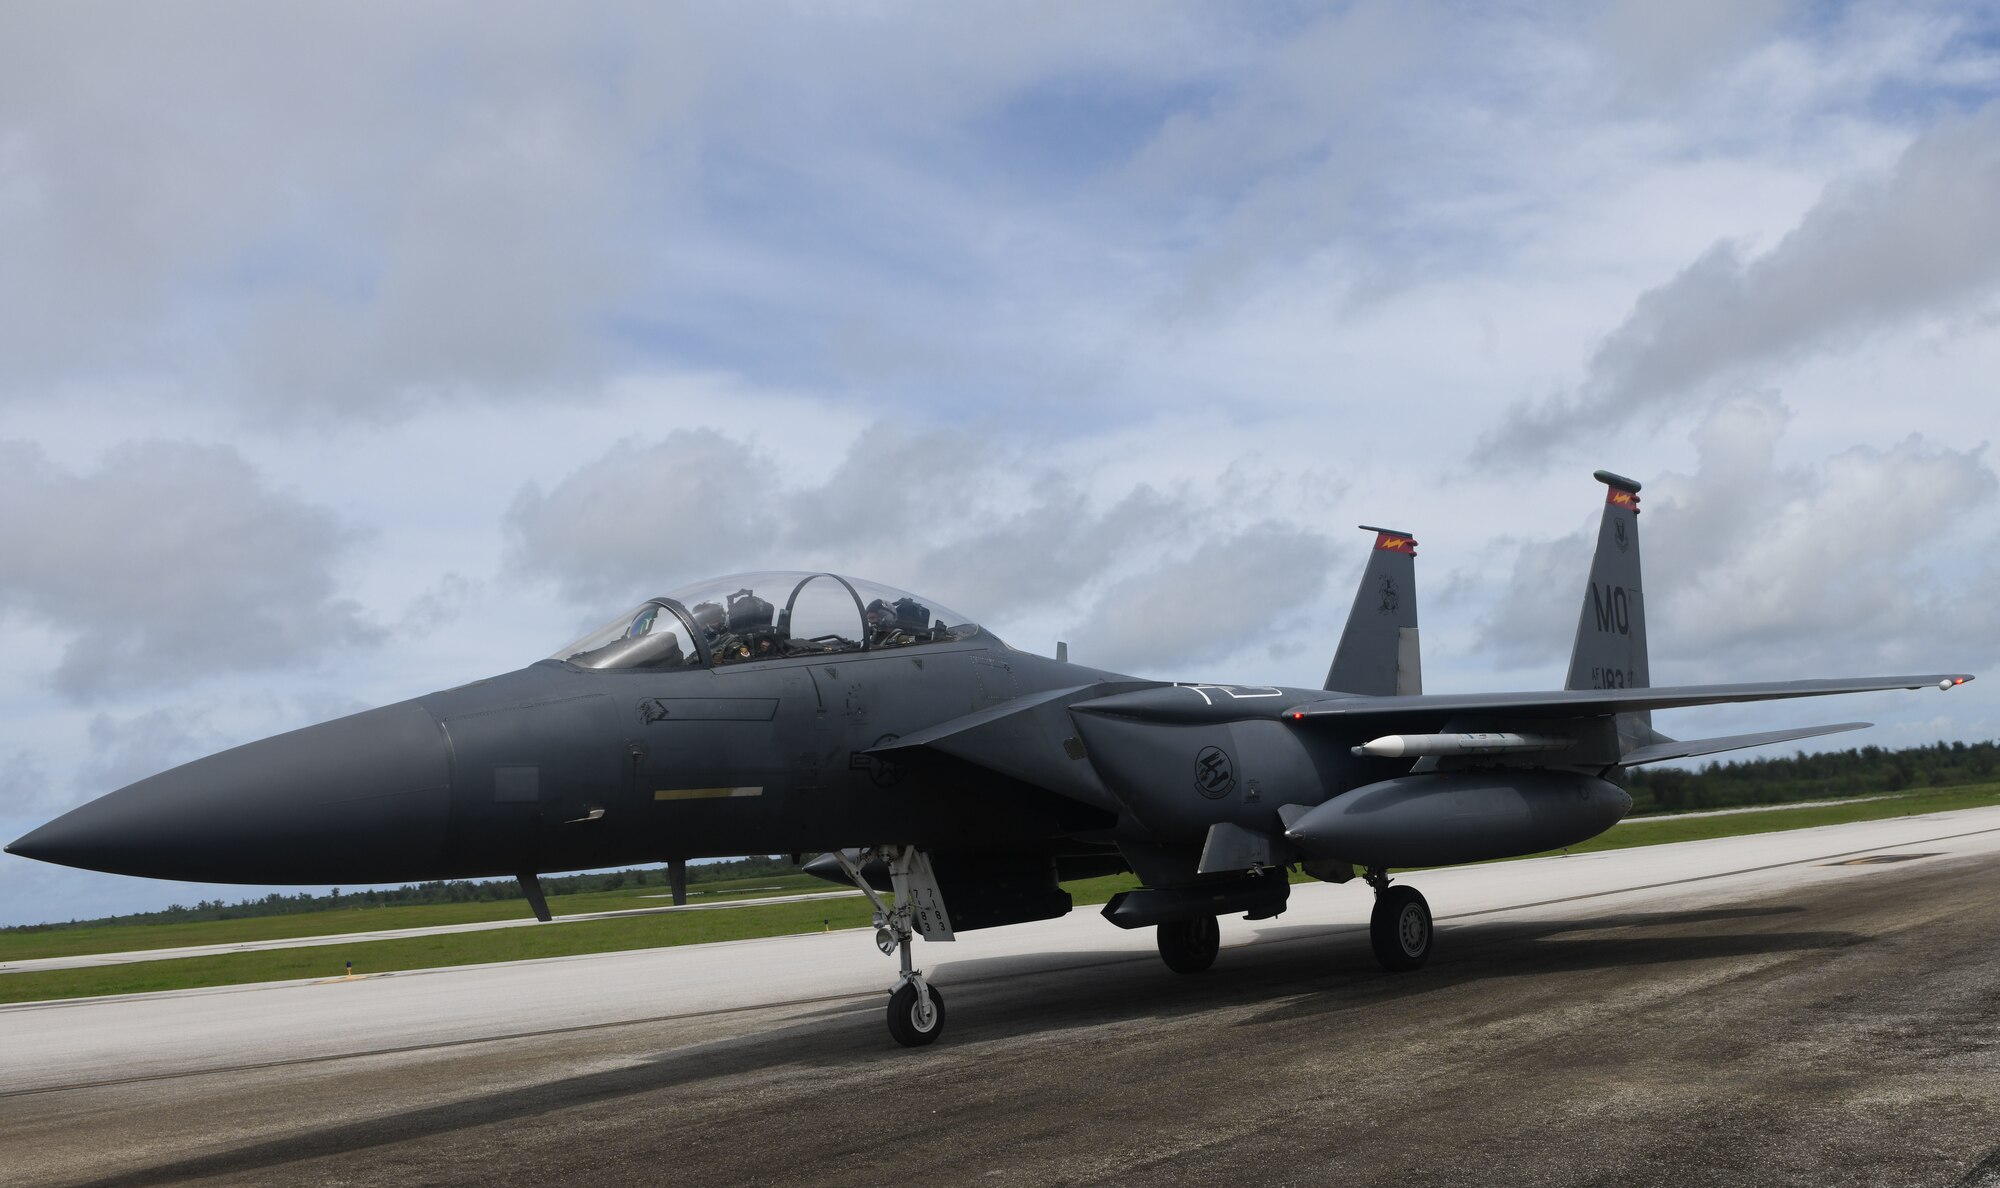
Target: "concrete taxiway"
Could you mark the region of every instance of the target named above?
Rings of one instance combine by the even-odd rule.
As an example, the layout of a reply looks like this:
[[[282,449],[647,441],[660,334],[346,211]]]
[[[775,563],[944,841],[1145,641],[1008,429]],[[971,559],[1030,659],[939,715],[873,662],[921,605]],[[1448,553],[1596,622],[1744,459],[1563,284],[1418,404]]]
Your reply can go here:
[[[950,1008],[945,1040],[919,1052],[894,1048],[880,1019],[892,965],[857,931],[447,970],[0,1008],[0,1183],[593,1183],[673,1176],[691,1183],[814,1183],[918,1177],[933,1183],[1623,1183],[2000,1184],[2000,808],[1904,819],[1415,874],[1440,922],[1437,958],[1416,975],[1383,975],[1368,956],[1364,888],[1303,886],[1278,920],[1224,922],[1224,954],[1207,975],[1173,976],[1152,955],[1150,932],[1120,933],[1089,912],[919,948]]]

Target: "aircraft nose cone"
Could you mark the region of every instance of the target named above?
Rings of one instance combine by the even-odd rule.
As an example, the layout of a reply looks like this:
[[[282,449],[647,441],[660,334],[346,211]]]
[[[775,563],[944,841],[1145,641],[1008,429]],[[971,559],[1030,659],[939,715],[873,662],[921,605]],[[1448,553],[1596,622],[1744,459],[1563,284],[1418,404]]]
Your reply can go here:
[[[254,742],[149,777],[77,808],[8,845],[8,852],[53,863],[129,875],[206,882],[275,883],[394,882],[430,877],[444,847],[449,816],[450,750],[438,722],[416,702],[404,702]]]

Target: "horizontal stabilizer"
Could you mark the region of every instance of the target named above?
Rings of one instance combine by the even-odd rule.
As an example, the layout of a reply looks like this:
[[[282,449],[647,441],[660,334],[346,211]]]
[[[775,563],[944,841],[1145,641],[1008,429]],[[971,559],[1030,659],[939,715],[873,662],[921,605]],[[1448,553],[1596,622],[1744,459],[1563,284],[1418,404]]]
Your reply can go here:
[[[1873,724],[1864,722],[1849,722],[1836,724],[1688,740],[1666,739],[1626,752],[1620,760],[1621,766],[1632,766],[1671,759],[1693,757],[1865,728]]]

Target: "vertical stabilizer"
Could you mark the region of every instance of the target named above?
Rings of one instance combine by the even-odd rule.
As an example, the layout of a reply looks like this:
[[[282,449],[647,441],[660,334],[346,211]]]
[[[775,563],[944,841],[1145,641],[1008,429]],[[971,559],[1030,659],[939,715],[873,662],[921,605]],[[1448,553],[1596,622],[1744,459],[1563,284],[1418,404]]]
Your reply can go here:
[[[1362,525],[1363,530],[1377,534],[1342,636],[1323,688],[1328,690],[1376,696],[1411,695],[1422,692],[1414,568],[1416,542],[1408,533]]]
[[[1607,486],[1607,496],[1575,637],[1566,689],[1641,688],[1650,686],[1637,521],[1640,483],[1605,471],[1596,471],[1594,477]]]

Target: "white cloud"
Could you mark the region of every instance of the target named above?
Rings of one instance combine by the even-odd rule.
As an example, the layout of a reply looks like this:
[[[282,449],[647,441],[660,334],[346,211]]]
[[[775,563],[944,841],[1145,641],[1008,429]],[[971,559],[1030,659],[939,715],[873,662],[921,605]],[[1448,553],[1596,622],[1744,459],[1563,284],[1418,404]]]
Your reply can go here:
[[[1544,457],[1552,444],[1628,426],[1699,398],[1713,381],[1817,348],[1850,353],[1871,337],[1923,316],[1948,314],[1999,286],[2000,282],[2000,103],[1969,117],[1944,121],[1916,138],[1888,176],[1846,179],[1831,187],[1794,230],[1768,251],[1750,257],[1733,240],[1718,241],[1670,282],[1642,294],[1625,320],[1593,353],[1579,389],[1533,408],[1518,406],[1491,438],[1485,456],[1511,461]]]
[[[713,431],[676,431],[649,445],[628,439],[546,491],[527,487],[509,512],[514,570],[552,582],[568,597],[611,606],[706,576],[737,570],[825,567],[910,587],[962,612],[1030,621],[1065,620],[1096,666],[1129,664],[1155,670],[1214,660],[1269,641],[1268,624],[1295,620],[1318,595],[1330,570],[1333,547],[1317,532],[1244,517],[1245,476],[1225,471],[1213,485],[1091,484],[1072,476],[1062,457],[1043,457],[1006,436],[948,431],[910,432],[877,423],[846,444],[844,458],[824,477],[792,477],[755,446]],[[1288,476],[1265,469],[1255,484],[1265,494],[1287,489]]]
[[[332,651],[371,643],[379,634],[358,605],[340,596],[331,566],[353,533],[328,512],[268,486],[234,448],[148,440],[114,447],[96,471],[77,474],[54,464],[32,443],[0,442],[0,551],[9,561],[0,572],[0,606],[68,635],[62,659],[50,676],[55,688],[76,699],[176,685],[205,676],[309,663]]]
[[[1640,101],[1656,102],[1680,99],[1694,86],[1712,79],[1764,44],[1795,4],[1790,0],[1699,0],[1667,6],[1639,0],[1618,0],[1603,7],[1592,32],[1605,57],[1612,84]]]
[[[1109,586],[1074,633],[1089,644],[1092,665],[1162,675],[1189,666],[1213,663],[1237,653],[1250,641],[1278,649],[1275,658],[1289,658],[1308,646],[1316,651],[1323,641],[1300,639],[1295,625],[1303,608],[1323,599],[1335,550],[1327,539],[1287,524],[1265,523],[1198,544],[1191,552]]]
[[[1725,657],[1728,668],[1740,673],[1813,670],[1827,675],[1973,669],[2000,659],[2000,574],[1994,562],[1993,508],[2000,486],[1981,446],[1961,450],[1912,436],[1881,446],[1855,445],[1811,467],[1787,467],[1774,460],[1785,419],[1773,400],[1764,398],[1721,402],[1697,435],[1703,464],[1693,476],[1664,475],[1648,504],[1654,515],[1649,563],[1659,563],[1665,583],[1651,582],[1660,630],[1690,656]]]
[[[506,516],[514,541],[512,565],[523,571],[550,577],[572,601],[627,603],[681,582],[674,577],[734,571],[755,564],[769,553],[779,523],[772,502],[779,478],[774,464],[750,446],[712,429],[676,430],[651,445],[625,438],[604,456],[545,492],[533,484],[521,490]]]
[[[1655,684],[1978,669],[2000,657],[2000,568],[1991,560],[2000,541],[1991,512],[2000,486],[1981,446],[1960,450],[1911,436],[1884,446],[1855,446],[1810,465],[1787,465],[1777,456],[1790,416],[1774,397],[1762,396],[1719,400],[1694,435],[1701,464],[1693,475],[1666,473],[1644,485],[1642,519],[1649,637]],[[1588,528],[1553,540],[1526,540],[1515,545],[1511,580],[1480,626],[1478,645],[1505,666],[1525,666],[1568,651],[1595,532],[1595,516]]]
[[[126,717],[101,713],[92,716],[87,737],[89,757],[80,770],[78,782],[86,799],[103,794],[230,745],[228,737],[209,727],[205,709],[188,706],[163,706]]]
[[[48,774],[40,756],[35,752],[23,749],[0,758],[0,805],[9,813],[51,812],[68,806],[68,800]]]

